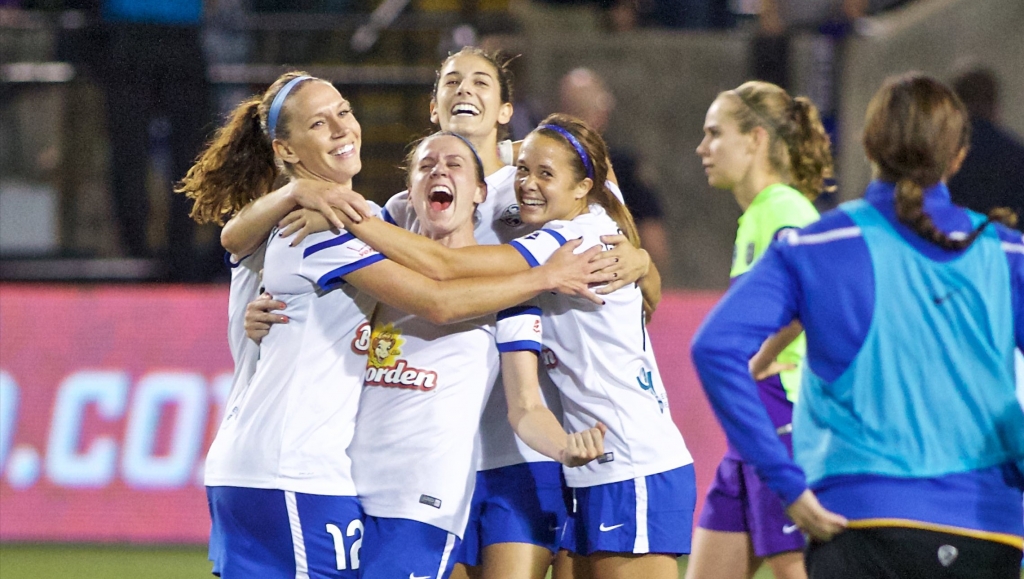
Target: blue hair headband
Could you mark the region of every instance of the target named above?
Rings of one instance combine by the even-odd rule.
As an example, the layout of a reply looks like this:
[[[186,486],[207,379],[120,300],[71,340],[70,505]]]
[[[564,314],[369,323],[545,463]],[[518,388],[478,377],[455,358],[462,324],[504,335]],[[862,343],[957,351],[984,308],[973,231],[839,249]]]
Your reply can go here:
[[[594,169],[590,159],[585,149],[576,137],[563,127],[551,124],[543,124],[538,126],[538,129],[548,129],[556,132],[565,137],[576,151],[580,157],[586,170],[587,177],[594,180]]]
[[[463,136],[450,131],[439,131],[432,136],[453,136],[464,142],[472,152],[477,163],[478,171],[478,176],[483,180],[484,170],[482,161],[477,151],[471,142]]]
[[[267,124],[267,131],[272,142],[275,139],[276,127],[282,106],[289,93],[300,81],[313,79],[309,76],[299,76],[292,79],[280,89],[273,100],[269,110]]]

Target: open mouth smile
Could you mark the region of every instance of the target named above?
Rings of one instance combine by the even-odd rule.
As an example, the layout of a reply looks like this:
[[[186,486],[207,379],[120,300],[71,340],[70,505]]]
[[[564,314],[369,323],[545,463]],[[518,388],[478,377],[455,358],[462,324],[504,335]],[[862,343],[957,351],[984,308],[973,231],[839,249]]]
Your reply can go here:
[[[450,113],[454,116],[462,116],[471,117],[480,115],[480,110],[474,105],[467,103],[461,103],[453,106]]]
[[[428,200],[430,208],[436,211],[443,211],[449,207],[454,200],[454,196],[450,188],[444,185],[436,185],[429,191]]]
[[[354,144],[350,143],[330,151],[330,155],[337,157],[345,157],[350,155],[354,152],[355,148]]]

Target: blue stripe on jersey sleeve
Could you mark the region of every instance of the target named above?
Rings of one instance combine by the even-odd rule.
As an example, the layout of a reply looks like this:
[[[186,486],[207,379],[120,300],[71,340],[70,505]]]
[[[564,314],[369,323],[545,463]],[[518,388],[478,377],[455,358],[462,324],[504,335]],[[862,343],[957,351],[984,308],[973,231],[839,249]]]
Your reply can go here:
[[[304,258],[309,256],[319,251],[343,244],[355,238],[354,234],[346,232],[326,241],[321,242],[310,246],[305,249],[303,255]]]
[[[499,311],[496,318],[498,321],[521,315],[530,315],[541,316],[542,312],[539,307],[530,305],[521,305]]]
[[[384,255],[378,253],[340,267],[325,274],[317,280],[317,285],[325,290],[333,290],[345,283],[343,277],[352,272],[385,259]]]
[[[561,234],[554,230],[548,229],[541,229],[540,231],[546,232],[556,239],[560,246],[564,245],[567,241]]]
[[[533,255],[527,248],[517,241],[513,240],[509,244],[514,248],[521,254],[531,267],[538,267],[540,264]]]
[[[497,345],[499,352],[528,351],[532,351],[537,353],[541,353],[542,346],[540,343],[532,340],[518,340],[513,342],[498,343]]]
[[[382,208],[380,217],[386,222],[397,226],[396,222],[389,212],[388,212],[386,208]]]
[[[233,269],[239,266],[244,258],[240,259],[238,262],[234,262],[231,258],[232,258],[232,254],[226,251],[224,257],[224,262],[227,267]]]

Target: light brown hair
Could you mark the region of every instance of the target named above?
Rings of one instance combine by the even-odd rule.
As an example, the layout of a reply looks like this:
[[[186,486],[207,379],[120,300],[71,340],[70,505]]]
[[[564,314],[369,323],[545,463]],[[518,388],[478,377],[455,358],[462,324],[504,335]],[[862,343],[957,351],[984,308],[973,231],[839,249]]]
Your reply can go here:
[[[283,74],[261,95],[254,96],[242,102],[230,114],[226,123],[217,132],[184,178],[176,185],[175,192],[182,193],[195,201],[190,216],[199,223],[221,223],[249,203],[271,191],[281,172],[276,160],[267,128],[267,119],[270,107],[279,91],[295,77],[308,76],[305,72],[294,71]],[[275,131],[275,138],[285,140],[289,135],[289,107],[282,106]],[[286,96],[291,97],[311,81],[328,82],[312,77],[298,82]]]
[[[1012,211],[1001,208],[989,212],[989,219],[964,238],[952,239],[936,227],[931,218],[923,209],[923,190],[936,184],[949,175],[958,157],[969,143],[970,127],[966,108],[953,91],[938,80],[918,73],[889,78],[869,103],[863,143],[867,154],[874,165],[879,179],[896,183],[894,203],[899,220],[925,239],[948,250],[962,250],[969,246],[988,223],[994,220],[1015,220]]]
[[[760,126],[769,133],[769,162],[774,169],[784,176],[788,183],[812,201],[826,188],[825,180],[833,176],[833,161],[829,137],[822,124],[818,110],[807,97],[792,97],[783,89],[773,84],[761,81],[749,81],[732,90],[723,92],[718,97],[729,97],[734,104],[732,115],[739,126],[740,132],[745,134]]]

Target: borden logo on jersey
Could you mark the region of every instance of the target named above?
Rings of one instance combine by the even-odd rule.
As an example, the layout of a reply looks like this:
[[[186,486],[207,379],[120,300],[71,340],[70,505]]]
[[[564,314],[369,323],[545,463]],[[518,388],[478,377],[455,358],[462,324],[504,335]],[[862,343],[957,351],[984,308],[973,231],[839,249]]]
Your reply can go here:
[[[409,366],[407,361],[401,358],[401,346],[405,343],[400,331],[390,324],[373,328],[368,343],[368,362],[365,374],[364,385],[371,386],[393,387],[426,391],[435,390],[437,383],[437,375],[435,371],[419,369]]]

